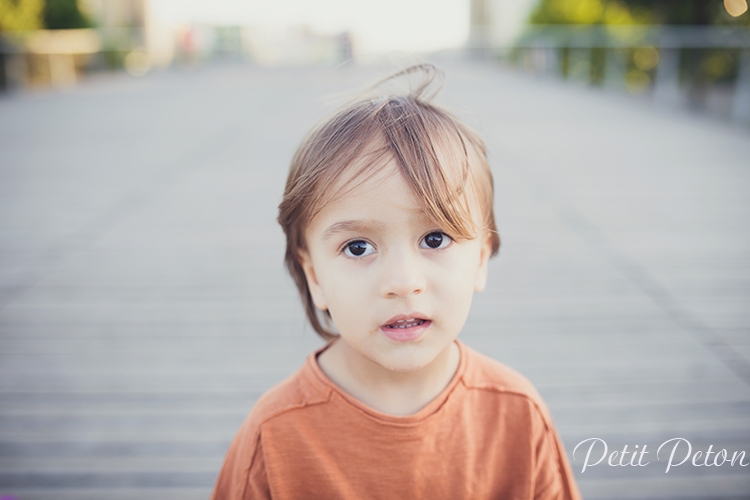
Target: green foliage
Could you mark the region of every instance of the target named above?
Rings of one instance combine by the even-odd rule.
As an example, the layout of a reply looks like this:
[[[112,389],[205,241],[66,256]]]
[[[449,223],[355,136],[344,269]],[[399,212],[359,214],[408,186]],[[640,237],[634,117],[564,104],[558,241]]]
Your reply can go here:
[[[42,11],[44,7],[44,0],[0,0],[0,31],[25,31],[39,29],[43,27],[42,20]]]
[[[734,18],[729,14],[723,0],[540,0],[530,19],[531,24],[564,24],[587,25],[643,24],[704,26],[711,25],[750,26],[750,10]],[[692,88],[704,87],[719,82],[730,82],[737,77],[740,51],[735,49],[700,49],[685,47],[680,50],[681,78]],[[627,59],[626,87],[633,92],[642,92],[651,85],[659,59],[659,53],[655,47],[635,47],[620,54]],[[590,57],[583,63],[571,64],[571,48],[559,47],[560,70],[563,76],[582,78],[583,70],[589,71],[588,80],[593,84],[600,84],[604,81],[607,53],[606,49],[590,48]]]
[[[720,81],[727,81],[736,75],[740,53],[737,49],[731,50],[717,50],[708,50],[706,55],[701,59],[701,69],[711,80]]]
[[[610,25],[623,24],[644,24],[650,22],[651,17],[647,9],[636,6],[632,9],[627,1],[613,0],[542,0],[532,14],[530,20],[531,24],[606,24]]]
[[[729,15],[722,0],[624,0],[631,8],[636,7],[648,10],[652,15],[656,24],[692,25],[750,25],[750,16],[748,12],[736,18]]]
[[[92,26],[91,21],[83,15],[79,8],[76,0],[46,0],[43,16],[44,24],[47,29],[72,29],[87,28]]]
[[[750,26],[750,12],[746,12],[737,18],[732,17],[726,10],[723,0],[541,0],[529,19],[532,24],[658,24],[695,25],[741,25]]]

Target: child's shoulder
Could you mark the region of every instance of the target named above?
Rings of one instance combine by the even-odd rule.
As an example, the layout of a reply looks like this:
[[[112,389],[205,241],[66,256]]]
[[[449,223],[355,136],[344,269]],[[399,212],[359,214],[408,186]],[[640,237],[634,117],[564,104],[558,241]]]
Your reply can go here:
[[[325,403],[330,400],[331,392],[326,386],[318,380],[315,371],[311,366],[315,361],[315,357],[319,351],[317,351],[308,357],[303,365],[293,374],[271,388],[257,400],[249,416],[249,420],[256,426],[260,426],[265,422],[281,415],[308,407]]]
[[[472,389],[491,392],[501,396],[515,397],[527,400],[537,407],[545,417],[549,416],[547,408],[535,386],[523,375],[514,369],[471,348],[462,343],[461,347],[465,352],[467,363],[462,382],[468,389]]]

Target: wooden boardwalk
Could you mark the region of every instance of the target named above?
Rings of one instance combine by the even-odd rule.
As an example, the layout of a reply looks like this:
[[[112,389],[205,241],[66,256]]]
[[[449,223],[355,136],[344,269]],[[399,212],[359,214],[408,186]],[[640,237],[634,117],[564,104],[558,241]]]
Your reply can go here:
[[[261,70],[236,65],[151,75],[142,79],[103,77],[66,92],[37,92],[0,97],[0,494],[23,499],[200,499],[208,496],[229,441],[260,393],[293,371],[319,342],[305,323],[294,289],[282,266],[283,238],[274,218],[291,154],[305,132],[342,94],[382,76],[375,69],[309,70]],[[477,296],[463,341],[527,374],[547,400],[569,452],[584,438],[603,438],[611,450],[648,445],[650,465],[643,467],[594,466],[582,473],[581,448],[573,462],[585,499],[750,499],[750,467],[681,465],[665,473],[666,461],[656,461],[656,448],[667,439],[683,437],[696,449],[750,453],[750,132],[704,117],[654,108],[649,102],[509,73],[494,67],[445,62],[446,84],[439,101],[463,116],[487,137],[497,190],[497,210],[502,241],[501,256],[492,263],[489,290]]]

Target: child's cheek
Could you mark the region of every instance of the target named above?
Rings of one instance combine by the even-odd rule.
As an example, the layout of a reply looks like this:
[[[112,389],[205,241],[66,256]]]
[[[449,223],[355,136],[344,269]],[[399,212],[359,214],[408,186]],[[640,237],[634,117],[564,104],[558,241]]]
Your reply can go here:
[[[442,267],[444,279],[451,281],[453,284],[458,285],[466,282],[473,281],[480,263],[479,252],[475,252],[473,247],[463,247],[458,249],[440,263]]]

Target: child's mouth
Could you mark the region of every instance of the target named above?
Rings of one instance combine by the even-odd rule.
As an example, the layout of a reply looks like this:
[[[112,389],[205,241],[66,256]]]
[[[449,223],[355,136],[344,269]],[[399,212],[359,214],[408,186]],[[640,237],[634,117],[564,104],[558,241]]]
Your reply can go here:
[[[406,317],[402,316],[400,318],[396,317],[391,319],[388,323],[384,324],[380,329],[383,334],[390,339],[397,342],[409,342],[421,338],[431,325],[431,320],[413,316]]]
[[[404,329],[409,328],[423,324],[427,320],[421,319],[408,319],[404,320],[400,320],[395,322],[391,324],[385,325],[388,328],[393,328]]]

